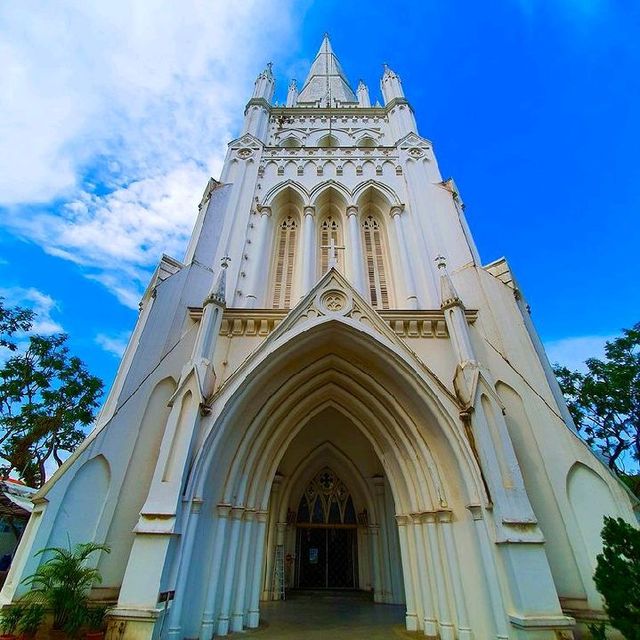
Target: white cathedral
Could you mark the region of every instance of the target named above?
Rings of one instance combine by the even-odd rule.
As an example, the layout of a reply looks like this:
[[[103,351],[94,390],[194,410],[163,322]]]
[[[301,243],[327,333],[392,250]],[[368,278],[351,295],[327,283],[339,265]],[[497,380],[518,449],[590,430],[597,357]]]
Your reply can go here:
[[[444,640],[499,639],[555,640],[579,636],[585,622],[602,615],[603,602],[592,580],[604,514],[635,522],[633,498],[577,435],[516,280],[504,258],[483,265],[474,244],[455,182],[441,178],[431,141],[421,136],[398,75],[386,66],[380,83],[384,105],[372,105],[364,82],[353,92],[326,36],[300,91],[292,81],[284,106],[273,105],[274,81],[270,65],[259,75],[246,108],[242,135],[230,143],[220,181],[209,180],[184,260],[163,257],[142,300],[139,317],[106,404],[92,433],[37,495],[33,513],[1,595],[4,604],[24,593],[22,581],[42,560],[35,552],[47,546],[89,541],[105,543],[113,550],[94,559],[104,578],[93,596],[116,603],[110,624],[118,640],[207,640],[259,626],[261,601],[280,598],[284,589],[351,589],[369,592],[374,602],[404,604],[407,630]]]

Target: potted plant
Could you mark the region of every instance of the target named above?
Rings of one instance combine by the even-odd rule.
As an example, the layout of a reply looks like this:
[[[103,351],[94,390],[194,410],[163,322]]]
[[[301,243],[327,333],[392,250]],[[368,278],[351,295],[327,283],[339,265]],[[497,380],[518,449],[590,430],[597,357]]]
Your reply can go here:
[[[86,631],[84,636],[85,640],[103,640],[105,634],[106,620],[106,615],[109,609],[109,608],[103,605],[98,605],[87,608],[85,618]]]
[[[86,614],[88,595],[91,588],[102,580],[100,573],[95,567],[87,566],[87,561],[92,554],[99,551],[110,552],[109,546],[90,542],[77,544],[72,548],[53,547],[40,550],[37,555],[50,554],[46,560],[42,562],[35,572],[22,581],[32,588],[25,596],[25,601],[38,603],[50,609],[53,615],[53,635],[65,634],[75,638],[83,626]]]
[[[18,624],[18,631],[20,632],[22,640],[33,640],[44,618],[45,612],[45,608],[40,604],[32,602],[25,605],[22,611]]]
[[[23,613],[24,606],[17,604],[11,604],[1,609],[0,612],[0,629],[1,631],[0,640],[15,640],[16,636],[15,633]]]

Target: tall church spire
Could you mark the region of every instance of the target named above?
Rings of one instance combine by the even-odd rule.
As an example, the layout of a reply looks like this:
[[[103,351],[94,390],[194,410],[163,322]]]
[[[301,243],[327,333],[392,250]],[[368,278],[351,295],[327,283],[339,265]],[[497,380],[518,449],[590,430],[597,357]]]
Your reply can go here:
[[[321,106],[335,106],[336,102],[345,103],[357,103],[358,101],[344,73],[331,45],[328,34],[325,33],[322,43],[310,70],[304,85],[298,97],[297,103],[314,103],[320,102]]]

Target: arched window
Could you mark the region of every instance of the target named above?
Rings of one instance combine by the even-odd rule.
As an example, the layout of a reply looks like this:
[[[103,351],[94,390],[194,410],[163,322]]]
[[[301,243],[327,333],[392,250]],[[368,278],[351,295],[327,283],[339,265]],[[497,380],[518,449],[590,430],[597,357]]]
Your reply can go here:
[[[356,146],[362,148],[375,148],[377,145],[376,141],[370,136],[365,135],[357,141]]]
[[[350,493],[345,485],[330,468],[325,468],[314,477],[308,485],[300,501],[297,516],[297,524],[344,524],[357,525],[356,514]]]
[[[279,224],[276,248],[277,253],[276,258],[274,285],[273,308],[289,308],[291,300],[291,290],[293,281],[297,230],[297,222],[292,216],[288,216]]]
[[[330,134],[327,134],[320,139],[317,143],[318,147],[324,148],[335,147],[339,146],[339,140],[334,136]]]
[[[340,221],[338,217],[332,214],[326,217],[320,225],[320,249],[319,247],[321,277],[328,271],[331,254],[331,248],[332,242],[335,247],[342,247],[342,233]],[[338,268],[342,270],[342,251],[336,250]]]
[[[378,220],[369,214],[362,222],[362,228],[367,277],[369,287],[371,303],[374,308],[389,309],[389,299],[384,251],[382,231]]]
[[[302,145],[301,141],[294,136],[288,136],[281,144],[281,146],[287,148],[298,148],[302,147]]]

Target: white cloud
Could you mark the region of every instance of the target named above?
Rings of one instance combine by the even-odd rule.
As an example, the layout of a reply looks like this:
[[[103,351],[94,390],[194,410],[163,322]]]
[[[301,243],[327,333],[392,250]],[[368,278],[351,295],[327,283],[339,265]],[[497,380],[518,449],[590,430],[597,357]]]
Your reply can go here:
[[[585,361],[589,358],[604,358],[604,347],[606,342],[615,339],[615,335],[611,336],[582,336],[572,337],[551,341],[545,342],[545,349],[550,362],[553,364],[558,363],[571,369],[586,372]]]
[[[109,335],[102,333],[96,335],[95,342],[107,352],[118,358],[121,358],[126,348],[130,336],[130,332],[123,332],[116,335]]]
[[[4,224],[16,234],[39,243],[45,251],[80,264],[87,275],[107,285],[126,305],[134,307],[162,251],[180,258],[209,175],[218,175],[229,138],[236,132],[255,77],[265,63],[292,41],[292,0],[247,0],[240,2],[186,0],[177,4],[168,0],[91,0],[81,3],[64,1],[53,4],[26,2],[0,4],[0,62],[5,90],[0,93],[0,155],[11,160],[0,174],[0,205],[4,206]]]
[[[5,298],[5,306],[19,306],[28,308],[34,311],[36,315],[32,329],[36,333],[47,335],[63,332],[63,328],[61,324],[52,318],[52,313],[59,309],[58,304],[52,297],[34,288],[9,287],[7,288],[0,288],[0,297]]]

